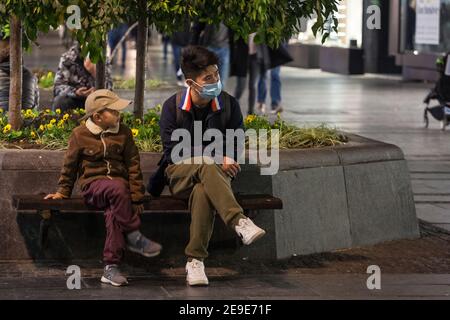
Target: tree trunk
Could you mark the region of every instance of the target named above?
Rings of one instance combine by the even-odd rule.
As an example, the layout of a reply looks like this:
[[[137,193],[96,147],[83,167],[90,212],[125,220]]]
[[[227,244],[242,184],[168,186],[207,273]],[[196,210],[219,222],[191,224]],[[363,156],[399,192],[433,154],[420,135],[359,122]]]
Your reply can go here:
[[[95,80],[96,85],[96,89],[104,89],[106,85],[106,63],[105,65],[106,57],[106,41],[103,41],[103,42],[102,52],[103,58],[99,60],[96,64],[96,82]]]
[[[19,130],[22,123],[21,113],[22,95],[22,30],[21,23],[17,16],[12,16],[10,20],[10,76],[9,107],[9,122],[13,130]]]
[[[137,47],[136,70],[136,85],[135,89],[134,110],[134,114],[135,118],[143,119],[144,101],[145,82],[146,64],[147,34],[148,36],[148,19],[146,15],[145,0],[139,0],[139,3],[138,3],[142,13],[139,18],[138,23]]]

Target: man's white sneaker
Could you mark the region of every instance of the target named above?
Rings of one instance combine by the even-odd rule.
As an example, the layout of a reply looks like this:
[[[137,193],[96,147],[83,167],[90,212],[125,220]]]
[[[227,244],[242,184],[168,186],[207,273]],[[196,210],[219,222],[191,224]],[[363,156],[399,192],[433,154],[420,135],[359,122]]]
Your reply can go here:
[[[191,262],[187,261],[186,268],[187,276],[186,280],[189,285],[192,286],[208,285],[209,283],[208,279],[205,273],[205,269],[204,265],[202,261],[193,258]]]
[[[252,220],[248,218],[244,219],[240,219],[238,225],[234,226],[237,233],[242,239],[242,240],[245,245],[249,245],[258,239],[265,235],[265,231],[254,224]]]

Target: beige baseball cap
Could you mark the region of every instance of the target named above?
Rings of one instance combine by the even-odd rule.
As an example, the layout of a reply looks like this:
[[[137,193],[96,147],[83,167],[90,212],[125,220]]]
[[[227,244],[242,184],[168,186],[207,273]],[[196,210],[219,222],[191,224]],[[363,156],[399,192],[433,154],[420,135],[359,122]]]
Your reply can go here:
[[[106,109],[117,110],[123,110],[133,102],[130,100],[121,99],[117,94],[109,90],[105,89],[99,89],[90,94],[87,98],[85,102],[85,110],[86,114],[79,120],[85,120],[96,112]]]

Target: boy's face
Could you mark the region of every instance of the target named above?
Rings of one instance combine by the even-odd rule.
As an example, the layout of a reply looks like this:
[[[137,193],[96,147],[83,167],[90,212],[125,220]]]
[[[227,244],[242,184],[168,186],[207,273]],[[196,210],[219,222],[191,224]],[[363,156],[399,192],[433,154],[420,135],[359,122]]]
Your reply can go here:
[[[105,109],[100,112],[96,113],[95,112],[93,116],[94,122],[105,130],[117,126],[120,120],[120,111],[108,109]]]
[[[189,86],[194,86],[197,90],[201,90],[201,86],[202,86],[206,84],[212,84],[218,82],[220,79],[219,70],[217,65],[210,65],[198,76],[194,79],[187,79],[186,82]]]

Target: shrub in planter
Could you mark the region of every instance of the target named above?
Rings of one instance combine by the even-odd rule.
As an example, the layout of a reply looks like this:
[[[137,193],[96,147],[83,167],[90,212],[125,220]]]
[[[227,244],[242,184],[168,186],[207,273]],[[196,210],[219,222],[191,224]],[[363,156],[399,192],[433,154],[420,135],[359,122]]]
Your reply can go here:
[[[64,113],[60,110],[52,111],[48,109],[42,111],[32,110],[22,110],[22,115],[24,122],[22,129],[18,131],[11,130],[6,113],[0,108],[0,145],[9,148],[34,148],[58,150],[65,149],[72,130],[79,124],[79,120],[84,114],[84,109],[74,109]],[[322,125],[317,127],[303,128],[288,124],[279,117],[271,123],[267,117],[253,115],[249,115],[244,120],[245,129],[253,129],[257,132],[261,129],[266,129],[270,139],[271,129],[279,129],[279,148],[284,149],[314,148],[338,145],[347,142],[347,137],[335,129]],[[132,113],[126,112],[122,114],[122,120],[132,131],[139,150],[147,152],[162,152],[162,146],[159,125],[161,106],[159,105],[145,112],[143,120],[135,119]],[[270,148],[270,143],[266,146]]]

